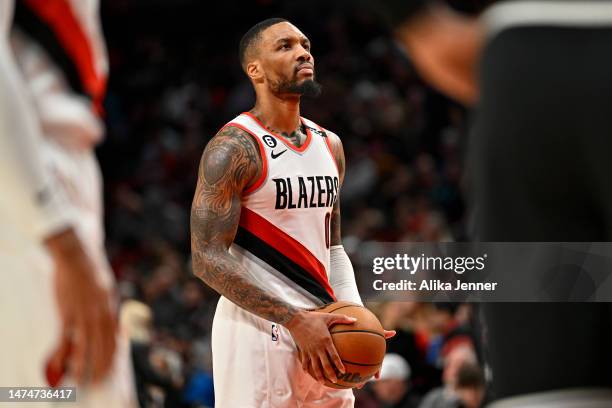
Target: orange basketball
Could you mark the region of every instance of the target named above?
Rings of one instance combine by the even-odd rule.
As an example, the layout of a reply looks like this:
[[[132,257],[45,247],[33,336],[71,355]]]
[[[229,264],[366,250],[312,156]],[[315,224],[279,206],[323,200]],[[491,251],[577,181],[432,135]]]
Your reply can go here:
[[[382,325],[373,313],[360,305],[349,302],[341,301],[327,305],[317,311],[327,313],[340,314],[356,318],[356,322],[350,325],[338,324],[331,327],[330,331],[335,346],[345,368],[345,374],[338,373],[338,383],[324,382],[327,387],[346,389],[352,388],[370,379],[381,367],[386,350],[386,342]]]

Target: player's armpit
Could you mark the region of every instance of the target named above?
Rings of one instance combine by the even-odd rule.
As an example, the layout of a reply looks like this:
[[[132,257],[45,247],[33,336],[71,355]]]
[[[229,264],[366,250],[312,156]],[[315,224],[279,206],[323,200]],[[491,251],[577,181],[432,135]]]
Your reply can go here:
[[[345,156],[342,143],[338,136],[330,132],[327,135],[333,156],[335,161],[338,168],[340,182],[341,186],[344,180],[346,163],[345,162]]]
[[[340,197],[338,197],[333,207],[330,220],[330,246],[342,245],[341,234],[341,225],[340,202]]]
[[[342,186],[345,174],[345,166],[346,168],[345,157],[342,142],[338,136],[332,133],[328,133],[329,140],[331,149],[338,168],[340,184],[340,188]],[[340,204],[340,193],[333,207],[330,222],[330,246],[341,245],[341,227]]]
[[[257,284],[238,261],[228,250],[236,234],[240,216],[242,191],[257,180],[262,170],[261,158],[254,140],[242,130],[232,127],[226,127],[219,132],[206,147],[200,165],[197,186],[192,205],[191,220],[192,261],[194,274],[219,293],[241,307],[265,319],[285,325],[298,310]]]

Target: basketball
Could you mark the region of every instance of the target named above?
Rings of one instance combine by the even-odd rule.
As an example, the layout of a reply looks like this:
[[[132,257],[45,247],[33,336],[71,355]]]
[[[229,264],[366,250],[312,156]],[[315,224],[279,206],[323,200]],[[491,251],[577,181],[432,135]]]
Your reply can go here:
[[[356,318],[356,322],[352,324],[339,324],[331,326],[330,331],[335,346],[345,368],[345,374],[338,373],[338,383],[324,382],[327,387],[345,389],[352,388],[370,379],[381,367],[386,350],[386,342],[382,325],[373,313],[360,305],[349,302],[340,301],[328,305],[318,311],[326,313],[340,314]]]

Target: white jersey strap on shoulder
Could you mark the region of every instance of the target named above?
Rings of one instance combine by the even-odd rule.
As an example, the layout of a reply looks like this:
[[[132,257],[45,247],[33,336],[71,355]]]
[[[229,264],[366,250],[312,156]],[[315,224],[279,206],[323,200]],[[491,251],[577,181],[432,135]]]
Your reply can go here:
[[[501,2],[493,5],[486,10],[481,17],[487,32],[487,37],[492,38],[497,34],[509,28],[523,26],[543,26],[590,27],[599,27],[612,26],[612,3],[600,1],[569,1],[565,0],[549,1],[535,1],[516,0]]]
[[[305,125],[309,127],[310,131],[316,135],[319,138],[323,140],[326,146],[326,149],[329,153],[339,173],[339,167],[333,152],[330,139],[330,135],[334,133],[327,130],[310,120],[302,117],[302,119]]]
[[[250,133],[254,136],[260,139],[269,134],[266,129],[261,126],[253,117],[245,113],[243,113],[232,120],[228,125],[239,125],[236,127],[242,128]]]

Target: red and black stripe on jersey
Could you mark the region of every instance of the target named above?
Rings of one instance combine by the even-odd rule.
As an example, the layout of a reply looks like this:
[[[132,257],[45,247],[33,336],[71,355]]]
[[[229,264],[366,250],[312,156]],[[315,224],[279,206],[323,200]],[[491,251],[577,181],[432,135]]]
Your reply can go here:
[[[15,8],[15,25],[43,47],[64,74],[69,85],[75,92],[90,98],[97,113],[102,113],[102,104],[106,89],[106,75],[100,75],[95,68],[94,52],[86,34],[67,0],[17,0]]]
[[[238,229],[234,243],[258,258],[282,274],[297,285],[325,303],[335,302],[335,296],[327,278],[327,274],[324,265],[300,243],[261,216],[246,208],[242,208],[241,216]]]

